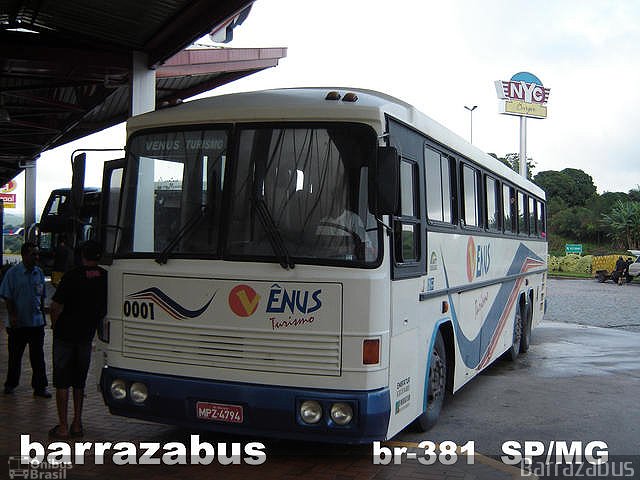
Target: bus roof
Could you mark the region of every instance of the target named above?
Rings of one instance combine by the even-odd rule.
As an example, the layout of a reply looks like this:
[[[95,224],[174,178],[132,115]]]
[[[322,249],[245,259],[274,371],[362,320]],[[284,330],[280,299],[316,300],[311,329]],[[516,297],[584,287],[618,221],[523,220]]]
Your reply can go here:
[[[387,114],[423,132],[430,138],[532,193],[540,198],[545,198],[544,191],[536,185],[524,179],[517,173],[496,159],[482,151],[445,127],[419,111],[411,105],[387,94],[365,89],[338,87],[307,87],[269,90],[221,95],[185,102],[177,106],[132,117],[127,122],[127,136],[142,129],[155,128],[176,125],[235,122],[286,121],[337,121],[364,122],[384,128],[384,118]],[[327,92],[338,92],[342,100],[326,100]],[[343,100],[349,91],[357,95],[357,102],[348,102]]]

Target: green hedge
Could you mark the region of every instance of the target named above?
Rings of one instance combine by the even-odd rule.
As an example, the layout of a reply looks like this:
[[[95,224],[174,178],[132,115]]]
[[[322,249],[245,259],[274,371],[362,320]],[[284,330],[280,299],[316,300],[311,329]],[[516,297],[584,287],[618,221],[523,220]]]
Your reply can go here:
[[[548,261],[548,269],[552,272],[564,272],[587,275],[592,275],[592,263],[593,255],[588,255],[582,256],[575,254],[568,254],[564,256],[549,256]]]

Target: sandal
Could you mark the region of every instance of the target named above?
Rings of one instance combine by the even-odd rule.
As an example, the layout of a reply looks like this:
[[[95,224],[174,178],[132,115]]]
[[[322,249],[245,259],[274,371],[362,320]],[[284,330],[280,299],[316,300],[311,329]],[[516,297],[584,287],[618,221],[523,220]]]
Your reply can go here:
[[[48,435],[51,438],[63,440],[65,440],[69,438],[69,434],[64,434],[60,433],[60,425],[57,425],[53,427],[53,428],[49,430]]]

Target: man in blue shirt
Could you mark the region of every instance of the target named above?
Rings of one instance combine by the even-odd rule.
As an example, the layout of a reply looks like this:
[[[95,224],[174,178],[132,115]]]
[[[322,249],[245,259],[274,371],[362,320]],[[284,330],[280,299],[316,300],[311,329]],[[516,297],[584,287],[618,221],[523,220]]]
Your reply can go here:
[[[4,298],[7,306],[8,316],[6,323],[8,338],[8,350],[9,356],[7,377],[4,386],[4,394],[11,394],[18,385],[20,376],[22,357],[27,344],[29,345],[29,354],[32,371],[32,379],[31,383],[34,391],[34,396],[52,398],[46,387],[48,383],[43,351],[45,331],[44,302],[45,296],[45,281],[43,272],[36,264],[39,257],[39,250],[32,242],[25,242],[21,249],[22,262],[7,271],[0,286],[0,297]]]

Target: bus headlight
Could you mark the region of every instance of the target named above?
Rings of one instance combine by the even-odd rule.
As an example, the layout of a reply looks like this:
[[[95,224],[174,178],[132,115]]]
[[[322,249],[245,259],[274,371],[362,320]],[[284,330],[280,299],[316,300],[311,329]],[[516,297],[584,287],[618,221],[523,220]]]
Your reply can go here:
[[[126,385],[124,381],[120,379],[117,379],[112,382],[110,389],[111,396],[116,400],[121,400],[126,398],[127,392]]]
[[[129,391],[131,399],[134,403],[138,403],[138,404],[142,403],[147,399],[148,395],[148,390],[145,384],[138,382],[134,382],[131,386]]]
[[[303,402],[300,407],[300,416],[305,423],[309,424],[313,424],[317,423],[321,420],[322,416],[322,408],[320,404],[316,401],[310,400]]]
[[[340,402],[332,405],[330,414],[332,421],[338,425],[345,425],[349,423],[353,418],[353,410],[351,406],[346,403]]]

